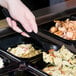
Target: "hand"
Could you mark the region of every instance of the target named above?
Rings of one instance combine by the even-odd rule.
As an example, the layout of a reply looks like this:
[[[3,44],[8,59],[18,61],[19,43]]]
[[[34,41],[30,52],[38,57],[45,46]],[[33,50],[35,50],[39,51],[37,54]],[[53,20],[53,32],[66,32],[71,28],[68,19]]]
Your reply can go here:
[[[7,8],[9,12],[12,17],[13,18],[21,23],[24,28],[27,32],[32,32],[33,30],[36,34],[38,32],[37,25],[35,19],[35,17],[29,9],[19,0],[5,0],[8,1],[7,4]],[[18,28],[16,23],[13,19],[12,21],[9,17],[7,18],[6,19],[10,27],[17,32],[22,33],[20,34],[28,37],[30,37],[28,35],[19,28]]]

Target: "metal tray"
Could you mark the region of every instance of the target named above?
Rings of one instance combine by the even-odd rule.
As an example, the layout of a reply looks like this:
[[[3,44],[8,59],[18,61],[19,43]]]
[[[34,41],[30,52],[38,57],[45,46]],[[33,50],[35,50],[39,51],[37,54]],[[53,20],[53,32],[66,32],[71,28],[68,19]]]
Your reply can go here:
[[[13,60],[13,62],[11,63],[12,64],[7,67],[5,67],[5,68],[0,70],[0,74],[2,75],[7,72],[18,70],[24,71],[25,70],[26,70],[35,75],[36,76],[36,75],[41,76],[49,76],[41,70],[46,66],[47,65],[49,65],[45,63],[42,58],[42,54],[36,56],[29,59],[21,58],[19,58],[13,55],[6,51],[8,47],[13,47],[19,44],[24,43],[29,43],[33,44],[33,46],[37,49],[43,49],[35,42],[36,41],[31,38],[22,37],[20,34],[15,33],[1,38],[0,39],[0,47],[2,50],[1,49],[1,54],[6,60],[6,55],[8,59],[9,58],[11,60]],[[54,49],[58,50],[61,46],[61,45],[54,43],[56,42],[50,41],[47,39],[43,39],[45,38],[41,37],[43,40],[44,41],[47,43],[48,43],[49,49]]]

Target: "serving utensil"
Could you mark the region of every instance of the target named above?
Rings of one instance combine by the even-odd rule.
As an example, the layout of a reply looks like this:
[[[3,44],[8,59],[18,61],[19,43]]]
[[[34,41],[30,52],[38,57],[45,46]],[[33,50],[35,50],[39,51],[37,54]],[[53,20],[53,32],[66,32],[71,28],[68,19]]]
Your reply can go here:
[[[17,25],[22,31],[27,33],[29,36],[37,41],[36,43],[39,45],[40,45],[40,46],[44,51],[48,51],[50,46],[45,42],[43,42],[43,41],[38,34],[37,34],[33,32],[27,32],[19,22],[15,20],[17,24]],[[14,20],[10,15],[7,9],[5,8],[3,8],[2,11],[5,16],[5,17],[9,17],[13,20]]]

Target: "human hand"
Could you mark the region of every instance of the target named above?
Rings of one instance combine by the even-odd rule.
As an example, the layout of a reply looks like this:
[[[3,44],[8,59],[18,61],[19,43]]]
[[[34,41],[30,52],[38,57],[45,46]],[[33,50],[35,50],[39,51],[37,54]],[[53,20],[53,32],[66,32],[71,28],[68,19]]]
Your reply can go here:
[[[35,17],[29,9],[19,0],[6,0],[7,2],[7,8],[12,18],[20,22],[24,28],[27,32],[32,32],[33,30],[36,34],[38,32],[37,23],[36,25]],[[18,28],[16,23],[13,19],[12,21],[9,17],[7,18],[6,19],[10,27],[17,32],[21,33],[21,35],[29,37],[28,35],[19,28]]]

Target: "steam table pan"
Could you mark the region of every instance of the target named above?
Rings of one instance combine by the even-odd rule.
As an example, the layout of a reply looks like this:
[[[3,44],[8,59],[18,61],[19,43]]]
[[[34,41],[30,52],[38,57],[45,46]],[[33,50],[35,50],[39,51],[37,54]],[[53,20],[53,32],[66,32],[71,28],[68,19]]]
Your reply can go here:
[[[40,32],[46,35],[47,36],[49,36],[49,38],[52,37],[57,40],[62,42],[63,44],[72,45],[76,46],[76,40],[68,40],[63,38],[59,36],[54,34],[54,33],[49,32],[50,28],[53,26],[55,26],[55,24],[54,20],[49,22],[45,24],[44,24],[39,27]],[[76,15],[71,15],[71,16],[58,19],[57,20],[63,21],[67,19],[74,20],[75,22],[76,18]]]

